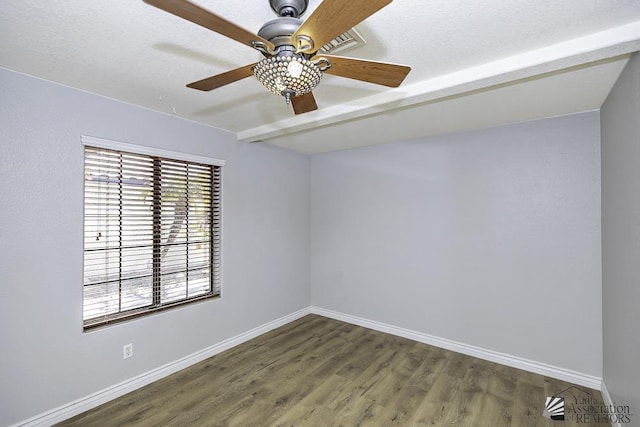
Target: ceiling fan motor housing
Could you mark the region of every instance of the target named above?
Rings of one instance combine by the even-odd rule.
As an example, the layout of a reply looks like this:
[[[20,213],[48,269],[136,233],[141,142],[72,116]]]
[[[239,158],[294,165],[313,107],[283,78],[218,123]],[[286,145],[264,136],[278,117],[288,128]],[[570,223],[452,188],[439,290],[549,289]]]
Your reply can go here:
[[[305,12],[308,5],[308,0],[269,0],[271,7],[278,16],[286,17],[285,16],[296,18],[300,16]]]
[[[264,24],[258,33],[259,36],[271,42],[275,47],[275,55],[293,55],[295,52],[295,48],[291,43],[291,37],[303,22],[299,19],[290,17],[280,17]]]

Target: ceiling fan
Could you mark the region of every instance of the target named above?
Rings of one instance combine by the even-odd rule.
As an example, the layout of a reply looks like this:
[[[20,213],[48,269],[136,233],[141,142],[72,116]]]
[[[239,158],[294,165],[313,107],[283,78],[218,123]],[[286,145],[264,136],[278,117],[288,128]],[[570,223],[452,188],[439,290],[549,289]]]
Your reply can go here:
[[[320,48],[393,1],[391,0],[324,0],[304,22],[298,18],[307,10],[308,0],[269,0],[270,6],[279,17],[264,24],[256,35],[187,0],[143,0],[144,2],[249,46],[261,52],[265,58],[261,61],[191,83],[187,87],[204,91],[209,91],[253,75],[271,92],[285,97],[287,104],[292,103],[295,114],[301,114],[318,109],[312,91],[319,83],[324,73],[391,87],[399,86],[412,68],[406,66],[330,55],[318,54]]]

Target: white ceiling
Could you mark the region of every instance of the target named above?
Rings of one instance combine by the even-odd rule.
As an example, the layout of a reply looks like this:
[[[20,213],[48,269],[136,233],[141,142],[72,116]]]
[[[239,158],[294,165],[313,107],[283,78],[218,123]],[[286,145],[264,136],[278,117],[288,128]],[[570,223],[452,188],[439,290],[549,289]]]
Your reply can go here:
[[[368,44],[344,55],[413,66],[413,70],[400,88],[392,89],[328,75],[314,91],[320,110],[295,117],[284,105],[284,100],[269,93],[252,77],[207,93],[185,88],[185,84],[257,61],[262,56],[250,48],[136,0],[3,0],[0,15],[0,66],[98,94],[239,133],[239,139],[249,141],[259,140],[310,154],[402,139],[459,131],[599,108],[623,67],[629,53],[640,50],[640,0],[437,0],[423,1],[397,0],[356,27]],[[196,0],[198,4],[255,33],[265,21],[275,18],[267,0],[235,1]],[[311,0],[307,17],[321,0]]]

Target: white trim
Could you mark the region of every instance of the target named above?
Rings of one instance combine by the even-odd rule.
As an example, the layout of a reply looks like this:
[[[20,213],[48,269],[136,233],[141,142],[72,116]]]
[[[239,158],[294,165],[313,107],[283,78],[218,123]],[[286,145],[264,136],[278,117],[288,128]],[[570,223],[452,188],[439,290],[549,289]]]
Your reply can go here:
[[[309,306],[288,315],[262,325],[243,333],[222,341],[214,345],[172,362],[92,394],[15,424],[11,427],[49,426],[63,421],[128,393],[195,364],[286,324],[310,314]]]
[[[601,378],[567,369],[546,364],[466,344],[379,322],[312,306],[310,309],[310,313],[327,317],[386,333],[406,338],[474,357],[565,381],[600,391],[602,382]]]
[[[224,160],[201,156],[194,155],[186,153],[166,150],[150,147],[99,138],[90,136],[82,135],[81,140],[82,144],[86,146],[109,149],[159,157],[217,166],[223,166],[227,163]]]
[[[603,379],[601,383],[601,394],[605,405],[608,406],[615,406],[615,404],[609,392]],[[615,422],[611,422],[611,426],[614,427],[622,427],[622,424],[620,423]]]
[[[309,306],[293,313],[262,325],[185,357],[64,405],[15,424],[9,427],[23,427],[46,426],[61,422],[165,377],[277,328],[310,314],[315,314],[431,345],[530,372],[562,380],[601,391],[605,404],[613,403],[602,379],[594,376],[490,350],[374,321],[313,306]]]

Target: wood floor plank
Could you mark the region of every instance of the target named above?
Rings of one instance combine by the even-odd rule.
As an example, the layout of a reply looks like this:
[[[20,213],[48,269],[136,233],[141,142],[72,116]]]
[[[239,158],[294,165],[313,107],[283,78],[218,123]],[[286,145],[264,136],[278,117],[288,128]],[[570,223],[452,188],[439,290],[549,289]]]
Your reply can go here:
[[[444,417],[448,411],[449,404],[457,390],[459,386],[460,379],[441,372],[438,376],[430,389],[424,396],[423,400],[414,413],[412,422],[416,425],[444,425]]]
[[[545,397],[543,388],[537,385],[532,383],[526,379],[522,379],[517,382],[514,398],[513,413],[513,422],[517,425],[548,425],[542,415],[542,411],[537,408],[538,402],[544,402]]]
[[[426,394],[430,389],[443,368],[446,361],[443,353],[432,347],[428,347],[421,344],[420,349],[415,358],[411,359],[413,363],[421,361],[420,365],[414,368],[412,374],[397,393],[395,393],[385,406],[385,410],[380,420],[386,425],[401,425],[409,423],[423,401]]]
[[[498,427],[506,427],[511,425],[512,421],[512,396],[516,386],[516,381],[509,377],[498,373],[494,369],[485,386],[485,392],[482,397],[482,401],[479,404],[479,410],[472,419],[475,425],[486,425]]]
[[[284,426],[385,426],[448,425],[482,427],[519,426],[555,426],[561,425],[542,416],[545,398],[573,386],[568,383],[485,361],[420,343],[319,316],[309,315],[231,349],[59,424],[65,426]],[[574,393],[583,393],[601,400],[600,392],[575,388]],[[565,426],[584,425],[566,421]]]

